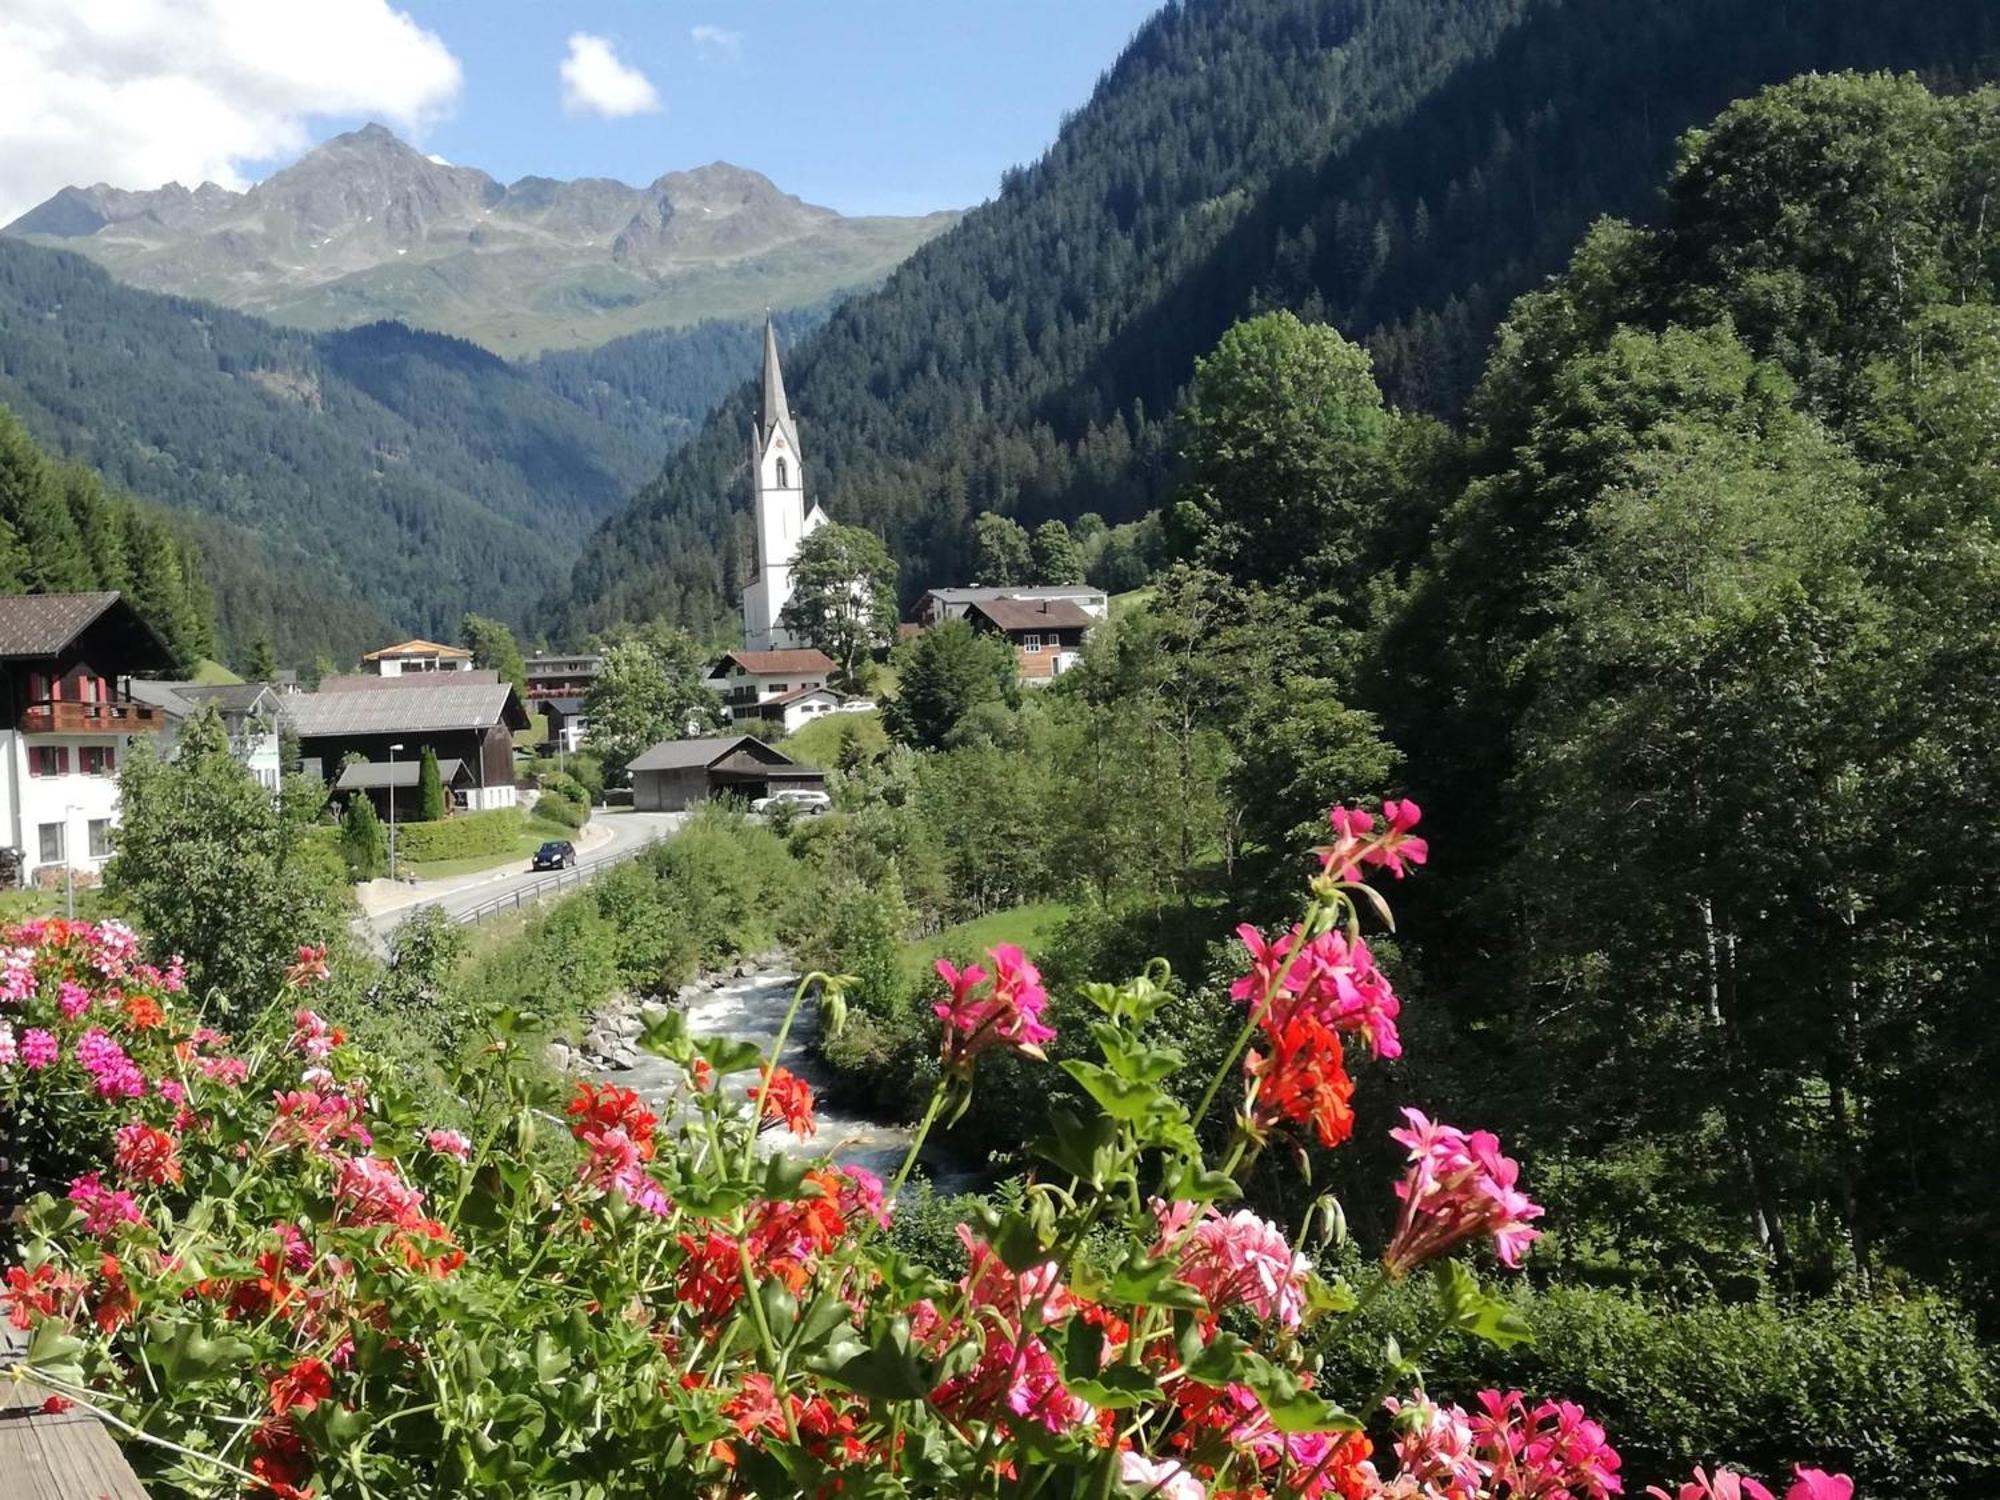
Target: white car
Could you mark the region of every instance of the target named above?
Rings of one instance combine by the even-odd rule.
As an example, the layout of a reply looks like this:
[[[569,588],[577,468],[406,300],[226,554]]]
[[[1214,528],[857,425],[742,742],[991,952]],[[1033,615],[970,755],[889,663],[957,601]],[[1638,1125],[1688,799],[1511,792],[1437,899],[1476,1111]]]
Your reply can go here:
[[[750,810],[757,814],[768,814],[782,807],[803,815],[827,812],[831,809],[831,797],[824,792],[806,789],[786,789],[752,800]]]

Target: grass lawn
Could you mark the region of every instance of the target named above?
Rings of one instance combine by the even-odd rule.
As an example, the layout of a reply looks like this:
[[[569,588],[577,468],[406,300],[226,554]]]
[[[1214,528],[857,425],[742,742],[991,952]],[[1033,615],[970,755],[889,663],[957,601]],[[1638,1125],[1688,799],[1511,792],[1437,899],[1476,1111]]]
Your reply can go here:
[[[1156,591],[1152,586],[1111,595],[1108,602],[1110,616],[1115,619],[1144,608],[1151,603]]]
[[[981,917],[902,944],[902,963],[914,981],[921,980],[938,957],[954,954],[978,954],[995,945],[1008,942],[1024,948],[1031,957],[1051,933],[1074,912],[1072,905],[1053,902],[1033,904]]]
[[[779,742],[777,748],[801,763],[820,768],[830,767],[837,762],[840,748],[848,731],[858,735],[865,750],[871,756],[887,748],[887,736],[882,727],[879,712],[828,714],[805,725],[796,733]]]
[[[243,679],[221,663],[209,658],[202,658],[195,665],[191,680],[202,685],[229,685],[242,683]]]
[[[67,903],[64,890],[59,886],[52,890],[36,888],[0,891],[0,922],[17,922],[33,918],[65,915]],[[78,885],[75,892],[76,914],[79,920],[93,921],[107,914],[102,893],[98,888]]]
[[[542,843],[554,839],[575,840],[579,831],[551,821],[529,819],[510,849],[500,853],[426,862],[399,860],[399,869],[408,871],[425,880],[445,878],[498,868],[513,863],[525,864]]]

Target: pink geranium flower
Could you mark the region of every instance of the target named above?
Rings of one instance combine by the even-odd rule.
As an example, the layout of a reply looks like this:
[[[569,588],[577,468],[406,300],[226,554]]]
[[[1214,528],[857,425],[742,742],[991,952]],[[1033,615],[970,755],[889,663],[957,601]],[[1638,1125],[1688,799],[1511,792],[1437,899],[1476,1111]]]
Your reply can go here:
[[[1479,1412],[1470,1419],[1495,1489],[1503,1487],[1510,1500],[1603,1500],[1622,1491],[1619,1455],[1608,1443],[1604,1429],[1572,1402],[1545,1401],[1530,1409],[1522,1392],[1481,1391]]]
[[[1159,1500],[1206,1500],[1207,1491],[1204,1485],[1177,1461],[1152,1459],[1131,1451],[1120,1453],[1119,1478],[1123,1486],[1142,1495],[1153,1495]]]
[[[102,1184],[99,1172],[92,1171],[74,1179],[66,1196],[84,1212],[86,1232],[98,1236],[107,1236],[128,1223],[140,1222],[143,1216],[133,1195],[125,1190],[109,1188]]]
[[[1275,1225],[1244,1209],[1226,1217],[1210,1206],[1196,1216],[1195,1205],[1186,1203],[1167,1205],[1156,1199],[1152,1206],[1163,1230],[1155,1254],[1178,1252],[1178,1277],[1201,1292],[1214,1315],[1234,1306],[1246,1306],[1259,1317],[1292,1329],[1302,1321],[1305,1304],[1305,1280],[1311,1264],[1303,1255],[1294,1254],[1283,1232]]]
[[[1649,1486],[1647,1494],[1657,1500],[1774,1500],[1771,1491],[1757,1480],[1731,1470],[1719,1469],[1711,1476],[1697,1465],[1690,1481],[1684,1483],[1672,1494],[1657,1486]]]
[[[1529,1225],[1544,1212],[1517,1189],[1518,1165],[1500,1153],[1498,1139],[1485,1131],[1466,1133],[1405,1108],[1406,1129],[1391,1132],[1391,1137],[1409,1148],[1409,1169],[1395,1190],[1403,1205],[1398,1225],[1383,1261],[1397,1277],[1473,1238],[1490,1235],[1501,1263],[1514,1268],[1540,1233]]]
[[[935,1003],[934,1012],[944,1023],[944,1061],[949,1070],[966,1072],[981,1052],[998,1047],[1038,1060],[1046,1060],[1041,1045],[1057,1033],[1041,1019],[1048,1000],[1037,969],[1016,945],[1001,944],[987,951],[994,966],[992,975],[976,963],[962,970],[940,958],[935,969],[951,991],[949,999]]]
[[[429,1131],[426,1136],[426,1143],[433,1151],[454,1157],[461,1161],[468,1161],[472,1153],[472,1145],[468,1137],[456,1130],[439,1128]]]
[[[1821,1470],[1795,1466],[1795,1480],[1786,1493],[1785,1500],[1852,1500],[1855,1484],[1846,1474],[1828,1474]]]
[[[59,1060],[59,1044],[54,1035],[45,1029],[31,1027],[22,1036],[19,1049],[21,1062],[28,1070],[37,1070],[54,1065]]]

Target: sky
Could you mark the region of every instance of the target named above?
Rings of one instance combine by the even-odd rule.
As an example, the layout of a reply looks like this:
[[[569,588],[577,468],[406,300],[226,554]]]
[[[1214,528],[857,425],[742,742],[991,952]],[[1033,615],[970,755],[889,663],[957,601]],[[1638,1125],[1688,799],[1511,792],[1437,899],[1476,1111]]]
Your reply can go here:
[[[722,159],[763,172],[787,191],[846,213],[916,213],[971,205],[992,195],[1004,168],[1036,157],[1159,0],[0,0],[0,224],[72,183],[141,188],[211,179],[241,189],[335,133],[375,118],[431,153],[500,178],[610,176],[641,185],[664,173]]]

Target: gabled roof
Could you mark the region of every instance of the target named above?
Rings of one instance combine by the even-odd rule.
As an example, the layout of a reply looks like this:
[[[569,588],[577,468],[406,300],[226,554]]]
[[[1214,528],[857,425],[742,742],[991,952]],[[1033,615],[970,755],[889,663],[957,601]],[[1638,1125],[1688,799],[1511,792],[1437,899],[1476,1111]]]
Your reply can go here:
[[[766,764],[789,766],[795,763],[780,751],[749,735],[735,735],[663,741],[632,760],[627,767],[631,771],[659,771],[711,767],[738,752],[755,757]]]
[[[1064,599],[1034,601],[1021,599],[996,599],[972,603],[967,610],[968,615],[980,615],[1005,632],[1026,632],[1038,630],[1062,630],[1092,627],[1097,622],[1072,601]]]
[[[817,648],[765,651],[733,650],[724,653],[710,669],[713,676],[721,676],[732,661],[753,675],[795,675],[805,673],[831,674],[834,669],[834,662]]]
[[[135,672],[172,671],[178,664],[171,649],[116,590],[83,593],[0,595],[0,660],[33,660],[57,657],[99,620],[123,629],[132,659],[128,669]]]
[[[762,708],[783,707],[810,696],[824,696],[832,698],[836,703],[843,701],[842,695],[830,688],[823,685],[815,687],[802,687],[793,689],[765,700],[756,706]]]
[[[335,791],[382,789],[392,786],[399,790],[419,786],[421,776],[421,756],[396,760],[392,767],[388,762],[357,762],[344,768],[335,784]],[[463,759],[454,757],[438,759],[441,784],[452,787],[463,777],[469,777]]]
[[[417,638],[363,655],[363,661],[375,661],[393,657],[408,656],[437,656],[455,659],[470,659],[472,653],[466,649]]]
[[[928,589],[922,597],[933,598],[943,603],[965,604],[1002,599],[1076,599],[1105,597],[1105,590],[1086,584],[1050,586],[954,586]]]
[[[459,684],[449,679],[462,674],[450,674],[401,691],[342,691],[293,696],[283,700],[283,710],[301,738],[404,733],[415,734],[484,729],[503,724],[525,730],[531,722],[509,684]]]
[[[248,717],[254,714],[276,715],[281,709],[281,695],[265,683],[206,684],[187,680],[135,680],[132,684],[132,696],[139,701],[158,706],[174,717],[185,718],[202,705],[213,705],[223,715]]]

